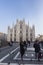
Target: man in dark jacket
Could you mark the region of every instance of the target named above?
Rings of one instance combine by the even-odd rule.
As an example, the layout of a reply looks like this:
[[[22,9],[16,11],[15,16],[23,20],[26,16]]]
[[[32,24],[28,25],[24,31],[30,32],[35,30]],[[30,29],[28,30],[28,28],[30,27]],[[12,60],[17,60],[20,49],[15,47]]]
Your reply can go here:
[[[25,50],[24,49],[24,45],[22,41],[20,41],[20,50],[21,58],[23,61],[23,57]]]
[[[38,41],[36,40],[33,46],[35,49],[35,58],[38,58],[38,55],[40,51],[40,46]]]

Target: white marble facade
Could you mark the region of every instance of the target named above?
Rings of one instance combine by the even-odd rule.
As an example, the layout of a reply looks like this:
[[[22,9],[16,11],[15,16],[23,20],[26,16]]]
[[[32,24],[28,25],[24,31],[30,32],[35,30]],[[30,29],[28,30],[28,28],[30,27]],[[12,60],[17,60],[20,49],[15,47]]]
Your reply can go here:
[[[33,24],[32,29],[29,25],[29,21],[28,24],[26,24],[24,19],[22,20],[16,20],[16,24],[14,26],[14,22],[11,29],[10,26],[8,26],[8,30],[7,41],[11,41],[12,40],[13,42],[17,41],[15,42],[20,42],[20,40],[25,41],[23,40],[27,41],[26,40],[34,41],[35,39],[35,26]]]

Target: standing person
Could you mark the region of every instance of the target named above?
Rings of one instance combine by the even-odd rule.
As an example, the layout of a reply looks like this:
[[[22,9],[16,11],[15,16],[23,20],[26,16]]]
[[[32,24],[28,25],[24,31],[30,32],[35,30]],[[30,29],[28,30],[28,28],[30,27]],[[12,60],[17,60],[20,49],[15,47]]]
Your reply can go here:
[[[23,57],[25,50],[24,49],[24,45],[22,41],[20,41],[20,50],[21,58],[23,61]]]
[[[35,58],[38,58],[39,61],[39,57],[38,57],[40,50],[40,46],[38,40],[36,40],[33,46],[35,49]]]
[[[12,41],[8,42],[9,46],[12,46],[12,42],[10,42]]]
[[[28,41],[29,47],[30,45],[30,41],[28,39],[27,43]]]
[[[28,41],[29,45],[30,47],[30,41]]]
[[[10,46],[10,41],[8,41],[8,45]]]

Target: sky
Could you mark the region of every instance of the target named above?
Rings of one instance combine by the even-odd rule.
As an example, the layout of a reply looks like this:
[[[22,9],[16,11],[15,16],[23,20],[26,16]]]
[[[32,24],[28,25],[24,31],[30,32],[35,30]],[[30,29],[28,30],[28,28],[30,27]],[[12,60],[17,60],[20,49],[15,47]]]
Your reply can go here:
[[[35,27],[35,32],[36,36],[39,34],[43,34],[43,0],[0,0],[0,32],[8,33],[7,32],[7,30],[8,26],[12,26],[13,22],[15,24],[16,23],[16,19],[24,20],[22,19],[24,18],[26,23],[28,23],[28,20],[31,27],[34,23]]]

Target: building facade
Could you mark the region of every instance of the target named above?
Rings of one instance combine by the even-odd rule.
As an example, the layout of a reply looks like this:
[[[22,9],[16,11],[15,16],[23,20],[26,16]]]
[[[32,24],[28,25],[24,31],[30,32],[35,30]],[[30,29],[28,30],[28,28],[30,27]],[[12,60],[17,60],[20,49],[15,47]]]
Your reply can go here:
[[[24,19],[22,20],[18,20],[17,18],[15,26],[13,23],[12,27],[11,29],[9,25],[8,27],[8,31],[7,34],[8,32],[7,37],[7,41],[11,41],[16,42],[14,41],[19,42],[21,41],[19,40],[25,41],[23,40],[27,41],[26,40],[34,41],[35,39],[35,26],[33,24],[32,29],[29,25],[29,21],[27,26],[27,24],[26,24]]]
[[[0,47],[6,46],[7,44],[7,34],[0,32]]]

